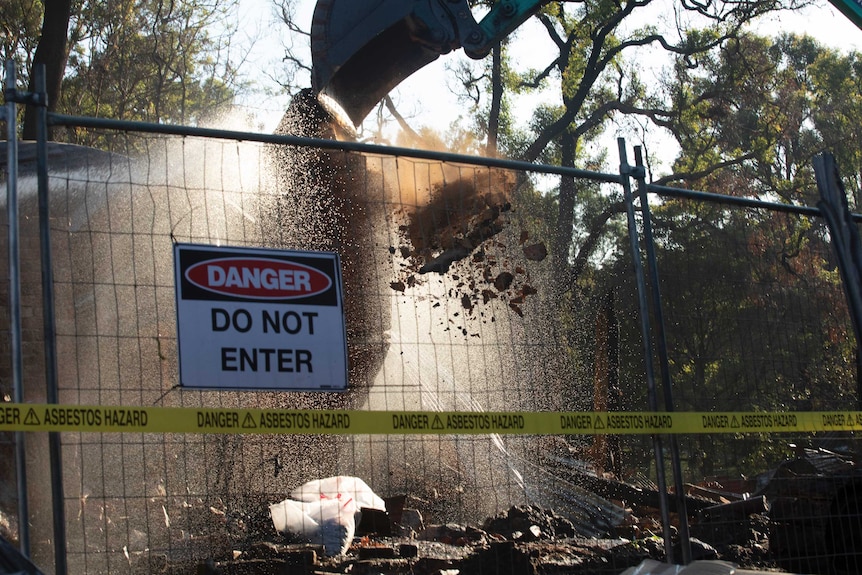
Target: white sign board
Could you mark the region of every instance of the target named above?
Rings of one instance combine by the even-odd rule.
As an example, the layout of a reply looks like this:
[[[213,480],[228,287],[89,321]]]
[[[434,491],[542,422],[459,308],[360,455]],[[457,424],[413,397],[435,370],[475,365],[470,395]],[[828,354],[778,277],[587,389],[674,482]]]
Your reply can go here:
[[[347,387],[347,348],[342,296],[340,263],[337,253],[308,252],[177,244],[174,250],[180,386],[193,388],[255,390],[344,391]]]

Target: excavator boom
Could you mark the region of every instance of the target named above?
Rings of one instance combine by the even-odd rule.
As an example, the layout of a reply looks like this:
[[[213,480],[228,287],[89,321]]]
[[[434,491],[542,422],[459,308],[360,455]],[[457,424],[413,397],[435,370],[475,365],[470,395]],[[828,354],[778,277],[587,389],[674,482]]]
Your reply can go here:
[[[409,76],[442,55],[462,46],[469,57],[483,58],[493,45],[509,34],[549,0],[499,0],[481,22],[476,22],[466,0],[318,0],[313,15],[311,34],[312,64],[312,90],[337,102],[354,124],[358,125],[387,93]]]
[[[312,89],[315,94],[333,99],[355,125],[359,124],[384,96],[403,80],[441,55],[462,47],[467,55],[476,59],[484,57],[494,45],[513,31],[550,0],[496,0],[480,23],[475,20],[467,0],[318,0],[314,11],[311,37],[312,59]],[[829,0],[858,26],[862,29],[862,0]]]
[[[858,27],[862,29],[862,2],[859,0],[830,0],[831,3]]]

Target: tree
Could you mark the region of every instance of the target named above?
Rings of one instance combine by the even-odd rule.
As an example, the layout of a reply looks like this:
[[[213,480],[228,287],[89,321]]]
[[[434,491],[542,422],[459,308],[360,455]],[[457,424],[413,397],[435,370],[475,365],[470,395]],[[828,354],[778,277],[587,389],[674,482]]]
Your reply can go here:
[[[14,62],[19,88],[35,91],[34,79],[30,73],[38,65],[44,65],[46,69],[46,88],[49,110],[55,110],[60,92],[60,84],[67,57],[67,29],[72,8],[71,3],[65,0],[11,0],[0,5],[0,20],[3,31],[2,60]],[[24,127],[22,131],[24,139],[36,139],[35,108],[27,107],[22,115]]]
[[[284,52],[283,61],[284,68],[278,72],[276,80],[285,92],[291,96],[310,86],[311,65],[306,54],[310,49],[311,35],[308,29],[297,20],[297,5],[307,0],[273,0],[275,8],[279,15],[282,22],[289,32],[287,38],[289,43],[283,47]]]
[[[48,109],[52,111],[56,109],[60,93],[60,87],[65,68],[68,55],[67,44],[67,31],[71,14],[72,4],[71,0],[44,0],[44,14],[40,37],[31,62],[34,68],[41,65],[45,67],[45,80]],[[26,108],[23,129],[23,139],[36,139],[36,109],[31,106]],[[29,91],[36,93],[35,78],[31,73]]]
[[[859,96],[862,92],[862,55],[856,52],[843,55],[831,50],[821,50],[809,69],[812,82],[811,99],[811,119],[822,140],[822,148],[833,152],[847,182],[847,189],[852,191],[856,210],[862,209],[862,198],[859,191],[862,187],[862,149],[852,143],[862,141],[862,100]],[[793,37],[788,37],[788,41],[794,41]]]
[[[685,63],[694,63],[714,50],[737,43],[747,23],[770,11],[801,6],[805,2],[683,3],[677,15],[678,29],[661,30],[655,25],[631,24],[646,21],[657,2],[650,0],[621,4],[600,0],[588,2],[551,2],[535,16],[557,50],[544,66],[517,71],[508,57],[509,43],[501,43],[500,56],[454,70],[464,87],[464,101],[473,107],[475,137],[486,140],[486,149],[520,160],[601,169],[605,157],[588,155],[589,143],[598,139],[614,123],[639,122],[665,132],[678,114],[686,113],[680,103],[657,89],[649,90],[640,77],[635,58],[648,49],[656,50]],[[625,209],[618,196],[605,197],[603,202],[590,202],[590,195],[604,194],[598,186],[561,177],[556,193],[556,227],[551,236],[551,256],[556,270],[566,270],[559,274],[554,301],[566,301],[560,296],[574,289],[595,249],[606,242],[611,230],[606,224]],[[510,120],[510,99],[517,95],[556,86],[556,103],[550,100],[535,110],[531,123],[519,128]],[[733,158],[715,158],[697,170],[717,170],[731,162],[743,162],[751,152],[741,147]],[[686,177],[686,165],[676,166],[680,178]],[[589,230],[589,234],[578,234],[578,230]]]
[[[741,397],[747,408],[766,412],[792,410],[830,410],[858,402],[856,348],[837,269],[823,221],[765,210],[746,210],[684,200],[665,200],[653,208],[674,398],[677,409],[701,411],[738,409]],[[773,40],[743,34],[738,40],[701,55],[696,65],[680,60],[667,87],[678,107],[667,125],[682,147],[671,177],[689,187],[726,195],[753,197],[806,205],[816,202],[811,159],[839,141],[834,137],[858,98],[852,71],[858,55],[840,55],[805,37],[783,36]],[[701,476],[723,471],[742,471],[783,456],[780,445],[758,437],[724,436],[707,440],[692,438],[686,447],[690,467]],[[625,259],[611,265],[607,281],[624,276]],[[857,151],[845,145],[837,152],[854,161]],[[847,110],[831,118],[819,110]],[[637,346],[637,330],[632,327],[630,345]],[[632,361],[634,373],[643,367]]]
[[[0,29],[2,29],[2,61],[12,60],[18,70],[31,70],[33,56],[40,36],[41,16],[43,9],[41,0],[11,0],[0,4]]]
[[[24,0],[17,0],[9,10],[19,25],[20,34],[3,49],[22,63],[34,65],[40,62],[47,64],[50,109],[84,115],[159,122],[197,123],[217,108],[231,103],[236,92],[245,87],[237,66],[237,55],[231,43],[236,24],[230,24],[239,0],[185,0],[174,2],[159,0],[113,0],[109,2],[50,0],[45,2],[41,36],[34,36],[32,13],[24,8]],[[32,116],[25,118],[25,137],[33,137]],[[31,2],[29,7],[41,10],[42,4]],[[79,143],[94,143],[71,135]]]

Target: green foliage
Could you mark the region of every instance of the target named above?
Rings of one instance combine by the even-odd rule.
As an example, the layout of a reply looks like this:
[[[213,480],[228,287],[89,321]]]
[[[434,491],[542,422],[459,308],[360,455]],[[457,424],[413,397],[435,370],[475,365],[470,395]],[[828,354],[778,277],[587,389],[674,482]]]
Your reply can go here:
[[[88,3],[80,16],[88,21],[89,29],[82,31],[82,42],[77,45],[74,58],[70,59],[70,73],[65,86],[64,104],[70,109],[84,110],[91,115],[159,122],[196,123],[208,110],[231,103],[232,93],[224,80],[213,73],[208,62],[218,47],[209,30],[218,20],[223,9],[220,5],[194,1],[165,4],[157,0],[113,0],[107,11],[103,3]]]
[[[2,61],[12,60],[15,64],[17,70],[29,70],[40,32],[41,26],[41,16],[43,9],[42,0],[4,0],[0,5],[0,29],[2,29]],[[27,78],[25,74],[20,85],[25,87]]]
[[[17,87],[20,91],[26,90],[29,80],[29,73],[41,29],[43,5],[42,0],[4,0],[0,5],[0,25],[2,44],[0,59],[4,64],[4,78],[3,82],[5,88],[5,62],[12,61],[15,67]],[[19,109],[18,126],[23,122],[24,109]]]
[[[844,145],[847,139],[860,135],[860,80],[858,72],[858,54],[841,55],[820,45],[811,38],[786,35],[775,40],[743,34],[735,41],[718,47],[700,57],[695,64],[681,57],[676,61],[673,80],[666,89],[675,106],[672,130],[682,150],[674,165],[675,178],[706,189],[714,189],[720,183],[722,193],[756,196],[808,204],[816,203],[811,160],[815,155],[827,150],[833,151],[852,178],[850,189],[858,190],[860,159],[858,147]]]
[[[74,3],[69,32],[66,72],[57,111],[63,113],[119,119],[167,123],[194,124],[230,104],[241,86],[227,54],[229,45],[227,23],[236,6],[236,0],[182,0],[175,2],[156,0],[117,0],[99,1],[81,0]],[[16,0],[0,9],[4,22],[11,22],[20,32],[4,50],[14,53],[19,63],[28,66],[40,34],[41,3]],[[82,134],[68,134],[69,138],[77,143],[96,144]]]
[[[538,106],[534,111],[528,126],[530,133],[538,133],[545,130],[559,119],[564,110],[563,106],[546,104]],[[560,142],[559,139],[553,139],[542,150],[537,160],[550,165],[562,165]]]
[[[821,51],[808,69],[812,86],[811,95],[811,121],[822,143],[822,148],[833,152],[842,171],[848,190],[852,191],[856,209],[859,210],[861,205],[859,191],[862,187],[862,150],[858,144],[862,138],[862,55],[856,52],[844,56],[832,51]]]
[[[858,404],[855,342],[834,257],[823,221],[773,212],[733,209],[701,202],[672,200],[653,206],[667,342],[676,409],[700,411],[749,409],[753,411],[832,410]],[[813,205],[818,197],[812,171],[812,157],[825,150],[833,151],[848,167],[847,189],[858,195],[859,146],[847,145],[858,132],[860,90],[857,54],[841,55],[805,37],[788,36],[772,39],[746,35],[700,55],[696,62],[683,57],[677,60],[667,92],[676,107],[671,129],[682,149],[673,168],[687,187],[718,193]],[[689,438],[683,450],[694,477],[759,470],[783,455],[781,445],[764,436]],[[634,326],[629,326],[629,341],[635,346],[639,337]],[[636,374],[642,367],[634,357],[629,364]]]

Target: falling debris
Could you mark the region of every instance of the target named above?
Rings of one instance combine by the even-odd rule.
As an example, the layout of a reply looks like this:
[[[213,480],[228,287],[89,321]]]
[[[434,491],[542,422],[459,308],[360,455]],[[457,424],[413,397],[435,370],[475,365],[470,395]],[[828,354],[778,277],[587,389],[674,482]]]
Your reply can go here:
[[[524,246],[523,251],[525,258],[532,261],[543,261],[548,255],[547,249],[544,243],[540,241],[540,243]]]
[[[454,180],[438,186],[433,190],[427,203],[401,215],[404,221],[398,228],[401,239],[401,245],[389,247],[389,253],[403,260],[397,278],[390,282],[391,290],[402,293],[435,274],[457,282],[456,287],[447,291],[447,296],[457,300],[467,316],[472,316],[479,305],[487,305],[493,300],[501,299],[516,314],[523,317],[523,307],[526,297],[538,293],[531,285],[526,262],[541,262],[548,256],[544,242],[536,241],[526,245],[530,237],[528,231],[521,231],[517,239],[522,252],[509,255],[505,231],[511,224],[510,216],[513,210],[510,197],[514,183],[507,172],[490,171],[486,177]],[[484,320],[495,321],[490,314]]]
[[[511,285],[514,279],[514,275],[509,272],[502,272],[494,279],[494,286],[498,291],[502,292],[508,289]]]
[[[463,308],[467,310],[472,310],[473,308],[472,300],[471,299],[468,295],[464,294],[461,298],[461,303]]]

